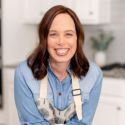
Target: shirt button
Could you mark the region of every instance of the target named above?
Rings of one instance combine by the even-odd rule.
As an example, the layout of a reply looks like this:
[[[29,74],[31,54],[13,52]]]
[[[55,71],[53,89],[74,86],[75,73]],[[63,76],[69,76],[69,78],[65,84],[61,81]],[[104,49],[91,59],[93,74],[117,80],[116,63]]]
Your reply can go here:
[[[60,92],[57,94],[60,96],[63,94]]]

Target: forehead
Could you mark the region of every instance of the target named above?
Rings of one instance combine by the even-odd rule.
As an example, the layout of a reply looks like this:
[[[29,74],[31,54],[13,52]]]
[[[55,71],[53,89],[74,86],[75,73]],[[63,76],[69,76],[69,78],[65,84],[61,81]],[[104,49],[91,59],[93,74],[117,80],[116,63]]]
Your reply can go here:
[[[57,30],[55,29],[60,30],[75,30],[75,26],[74,21],[69,14],[65,13],[61,14],[58,14],[54,19],[51,25],[50,29],[51,31],[51,29],[54,30],[52,29]]]

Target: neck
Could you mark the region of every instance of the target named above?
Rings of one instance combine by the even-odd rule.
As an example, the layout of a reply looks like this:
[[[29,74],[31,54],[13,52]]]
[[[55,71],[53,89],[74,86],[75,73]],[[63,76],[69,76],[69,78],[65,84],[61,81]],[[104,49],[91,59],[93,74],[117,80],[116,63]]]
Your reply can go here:
[[[50,61],[51,67],[54,72],[54,74],[59,78],[57,79],[62,80],[67,76],[68,72],[67,74],[67,68],[69,64],[70,63],[58,63]]]

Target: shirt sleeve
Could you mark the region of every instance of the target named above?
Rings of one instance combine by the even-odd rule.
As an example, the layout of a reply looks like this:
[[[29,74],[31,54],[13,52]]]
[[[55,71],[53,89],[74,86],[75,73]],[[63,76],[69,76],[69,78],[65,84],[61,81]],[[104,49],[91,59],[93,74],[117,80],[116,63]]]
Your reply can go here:
[[[66,125],[91,125],[92,123],[93,118],[97,107],[100,95],[102,83],[103,75],[100,69],[100,73],[93,88],[92,89],[89,96],[89,101],[83,103],[82,110],[83,108],[83,119],[80,121],[78,120],[76,116],[69,121],[68,122]]]
[[[22,73],[20,65],[16,68],[14,79],[14,92],[15,102],[19,118],[21,125],[50,125],[48,121],[45,120],[39,112],[36,106],[32,93],[30,89],[26,83],[26,81],[23,74],[25,73]]]

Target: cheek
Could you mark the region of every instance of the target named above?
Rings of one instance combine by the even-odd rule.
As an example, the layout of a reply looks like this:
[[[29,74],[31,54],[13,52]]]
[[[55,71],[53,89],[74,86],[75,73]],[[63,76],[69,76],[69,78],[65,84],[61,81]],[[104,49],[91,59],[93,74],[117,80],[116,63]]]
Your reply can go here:
[[[47,41],[47,49],[49,50],[54,46],[52,41],[49,39]]]
[[[76,52],[77,48],[77,44],[75,44],[74,47],[74,55]]]
[[[50,41],[48,39],[47,44],[47,50],[50,55],[51,51],[52,46]]]
[[[72,42],[72,47],[75,52],[77,48],[77,40],[74,40],[73,44]]]

